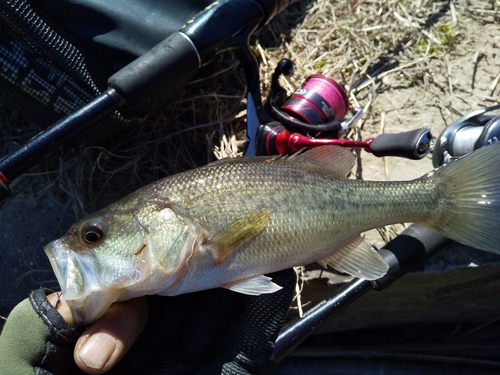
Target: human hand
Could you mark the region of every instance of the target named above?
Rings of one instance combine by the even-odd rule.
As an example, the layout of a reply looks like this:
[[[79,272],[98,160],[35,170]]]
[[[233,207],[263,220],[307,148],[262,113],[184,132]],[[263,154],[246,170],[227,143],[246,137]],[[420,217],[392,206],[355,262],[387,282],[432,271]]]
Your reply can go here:
[[[284,287],[281,291],[256,297],[243,295],[223,289],[216,289],[174,297],[151,296],[114,304],[105,315],[91,325],[82,334],[68,324],[74,324],[69,308],[62,298],[57,304],[57,295],[50,296],[46,303],[53,308],[56,304],[59,318],[67,326],[58,330],[59,323],[53,316],[46,325],[52,334],[48,336],[44,356],[31,366],[39,366],[52,374],[82,373],[99,374],[106,372],[110,374],[218,374],[222,373],[243,374],[262,373],[273,350],[273,344],[279,332],[292,298],[296,277],[292,270],[285,270],[272,275],[274,281]],[[3,349],[2,339],[8,328],[9,321],[0,339],[0,371],[4,355],[9,355],[9,363],[13,362],[12,355]],[[16,333],[16,327],[11,327],[8,339]],[[27,360],[21,357],[18,362]],[[20,372],[1,372],[7,374]]]
[[[101,374],[106,372],[119,362],[128,351],[144,328],[148,318],[149,308],[146,296],[127,301],[114,303],[103,316],[83,331],[76,343],[74,351],[74,359],[77,366],[87,374]],[[75,327],[76,325],[66,300],[59,297],[59,293],[53,293],[47,296],[48,301],[54,306],[68,324]]]

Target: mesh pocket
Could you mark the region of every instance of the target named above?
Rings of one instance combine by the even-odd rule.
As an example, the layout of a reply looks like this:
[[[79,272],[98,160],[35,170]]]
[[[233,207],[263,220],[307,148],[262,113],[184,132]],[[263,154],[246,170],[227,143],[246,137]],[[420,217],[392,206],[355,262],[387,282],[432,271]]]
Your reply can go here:
[[[2,0],[0,4],[0,101],[6,107],[19,110],[29,120],[44,128],[74,112],[97,96],[107,88],[107,77],[112,73],[94,56],[34,5],[25,0]],[[116,112],[94,126],[99,127],[99,132],[89,132],[103,138],[128,124],[140,121],[136,119],[126,119]]]

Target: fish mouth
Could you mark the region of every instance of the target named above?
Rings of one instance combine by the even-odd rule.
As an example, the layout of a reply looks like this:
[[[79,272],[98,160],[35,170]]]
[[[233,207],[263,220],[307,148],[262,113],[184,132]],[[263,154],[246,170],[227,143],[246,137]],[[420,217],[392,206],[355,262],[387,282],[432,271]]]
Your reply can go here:
[[[75,253],[70,249],[59,239],[59,240],[54,241],[45,246],[44,250],[49,259],[51,265],[65,299],[70,300],[81,298],[85,293],[85,280],[79,260]]]
[[[73,316],[78,326],[82,327],[86,326],[96,320],[105,313],[111,304],[119,298],[119,292],[116,290],[107,290],[101,286],[96,274],[93,260],[88,254],[76,253],[68,247],[60,239],[52,242],[45,246],[44,251],[48,257],[61,289],[63,298],[67,301]]]

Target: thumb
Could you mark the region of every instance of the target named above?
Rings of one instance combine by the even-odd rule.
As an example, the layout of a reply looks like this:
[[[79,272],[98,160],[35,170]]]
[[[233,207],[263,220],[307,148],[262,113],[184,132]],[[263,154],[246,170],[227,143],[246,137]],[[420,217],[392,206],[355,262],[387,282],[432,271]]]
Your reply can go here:
[[[148,316],[149,311],[146,296],[128,301],[114,303],[103,316],[89,326],[83,333],[78,340],[75,347],[74,356],[75,361],[78,366],[83,371],[90,374],[101,374],[111,369],[117,362],[121,360],[135,341],[145,326]]]

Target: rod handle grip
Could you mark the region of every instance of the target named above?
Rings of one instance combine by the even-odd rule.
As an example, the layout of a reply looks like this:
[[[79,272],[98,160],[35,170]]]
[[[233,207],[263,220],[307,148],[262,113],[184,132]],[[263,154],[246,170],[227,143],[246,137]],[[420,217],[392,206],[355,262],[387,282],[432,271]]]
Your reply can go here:
[[[173,34],[144,54],[111,76],[108,81],[108,85],[116,90],[125,102],[127,111],[146,113],[159,109],[181,93],[184,88],[198,70],[200,66],[200,59],[196,48],[190,39],[184,33],[178,32]]]
[[[405,274],[411,268],[418,264],[438,250],[443,248],[450,241],[448,238],[421,224],[413,223],[396,237],[385,245],[379,252],[390,267],[388,272],[384,277],[371,282],[375,290],[382,290]]]

